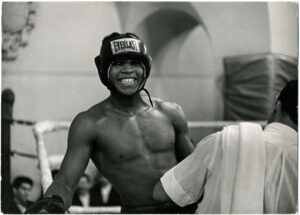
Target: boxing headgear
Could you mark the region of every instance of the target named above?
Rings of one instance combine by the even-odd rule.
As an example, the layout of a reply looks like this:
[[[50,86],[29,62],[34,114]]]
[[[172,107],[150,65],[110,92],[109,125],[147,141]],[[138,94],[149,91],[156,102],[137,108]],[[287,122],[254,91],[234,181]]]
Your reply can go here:
[[[122,34],[115,32],[110,35],[106,36],[102,41],[102,47],[101,45],[100,55],[95,57],[95,63],[98,70],[99,75],[102,82],[109,89],[111,89],[111,85],[108,76],[108,70],[113,62],[113,61],[117,60],[128,59],[133,59],[141,61],[145,67],[146,76],[144,77],[147,79],[150,73],[151,67],[151,58],[147,51],[147,49],[143,41],[136,35],[132,33],[128,33]],[[140,87],[141,90],[144,87],[146,80],[145,80]]]

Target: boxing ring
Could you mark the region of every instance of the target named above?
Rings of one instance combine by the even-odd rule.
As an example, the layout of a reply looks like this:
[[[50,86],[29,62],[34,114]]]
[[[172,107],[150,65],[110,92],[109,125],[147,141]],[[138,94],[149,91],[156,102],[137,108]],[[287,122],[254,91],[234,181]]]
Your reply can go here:
[[[25,156],[33,158],[37,158],[38,162],[41,179],[42,188],[44,193],[52,182],[53,182],[50,165],[51,159],[49,159],[45,145],[45,135],[59,131],[64,130],[68,130],[70,126],[71,122],[69,121],[61,121],[45,120],[37,121],[21,120],[13,119],[12,114],[12,109],[13,99],[8,99],[2,95],[2,144],[4,140],[10,147],[10,127],[13,124],[17,124],[32,127],[34,138],[36,143],[36,147],[37,155],[30,155],[25,153],[13,152],[21,156]],[[71,206],[69,210],[70,213],[78,214],[91,213],[95,214],[98,213],[112,214],[113,213],[120,213],[121,207],[119,206],[88,207],[75,206]],[[240,123],[240,121],[188,121],[188,128],[218,128],[220,129],[225,126]],[[10,148],[8,151],[7,147],[3,149],[3,143],[2,145],[2,153],[5,154],[6,153],[11,154]],[[266,125],[266,121],[251,121],[261,125],[262,126]],[[4,176],[3,174],[11,174],[4,165],[4,173],[2,168],[2,176]],[[5,193],[5,189],[2,189],[2,195],[4,191]],[[3,101],[3,97],[7,99]],[[3,180],[7,183],[7,179]]]

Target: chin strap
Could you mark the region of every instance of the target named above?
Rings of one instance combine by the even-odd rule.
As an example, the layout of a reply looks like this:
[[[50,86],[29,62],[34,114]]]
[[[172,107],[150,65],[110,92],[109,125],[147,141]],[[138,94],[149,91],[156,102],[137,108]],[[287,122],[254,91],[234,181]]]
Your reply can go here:
[[[147,89],[143,88],[141,89],[144,90],[146,92],[152,107],[153,107],[153,103],[151,98],[150,95],[150,94]]]

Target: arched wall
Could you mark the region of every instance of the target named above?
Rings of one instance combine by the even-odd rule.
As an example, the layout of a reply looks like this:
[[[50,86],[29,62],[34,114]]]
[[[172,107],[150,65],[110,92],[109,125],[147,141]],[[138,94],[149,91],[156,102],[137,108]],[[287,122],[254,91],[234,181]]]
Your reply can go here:
[[[126,14],[126,19],[121,20],[124,31],[137,31],[147,41],[151,44],[157,38],[167,38],[170,40],[159,39],[158,44],[162,44],[163,48],[154,50],[155,55],[158,50],[163,51],[154,57],[154,72],[169,74],[157,77],[152,75],[147,85],[152,91],[160,93],[167,99],[174,100],[183,106],[189,120],[221,120],[223,116],[222,78],[223,72],[223,57],[233,55],[269,52],[271,43],[269,35],[270,31],[269,27],[268,6],[267,2],[255,3],[234,3],[220,2],[216,3],[202,2],[182,2],[179,4],[156,3],[136,4],[128,4],[125,8],[122,14]],[[192,28],[188,28],[190,23],[189,21],[182,37],[177,34],[172,35],[171,31],[176,31],[177,27],[172,28],[172,23],[168,25],[164,18],[170,16],[179,27],[183,22],[177,21],[176,17],[165,15],[177,9],[187,19],[196,20],[197,27],[191,23]],[[193,71],[198,71],[198,77],[190,78],[190,85],[187,80],[186,70]],[[171,86],[182,87],[182,97],[178,96],[178,90],[174,90]],[[198,50],[191,50],[187,44],[193,44],[201,49]],[[178,76],[172,76],[171,71],[174,73],[174,67],[177,74],[186,75],[183,79]],[[177,56],[182,55],[186,56],[186,62],[179,61]],[[186,93],[186,86],[193,86],[192,90]],[[189,96],[190,100],[186,99],[186,95],[190,93],[199,97]],[[179,71],[178,62],[182,62],[181,64],[184,68]],[[190,107],[192,102],[198,110]],[[160,16],[152,16],[153,13]],[[188,41],[189,41],[182,44],[182,41]],[[169,84],[171,80],[173,85]],[[208,95],[204,92],[210,92]],[[118,11],[122,11],[120,7]],[[162,28],[165,24],[166,28]],[[152,22],[157,24],[152,25]]]
[[[189,2],[182,2],[177,4],[157,3],[152,3],[147,5],[139,3],[137,4],[128,4],[127,7],[120,7],[125,3],[120,3],[118,6],[120,13],[128,15],[122,22],[125,31],[132,31],[136,32],[146,41],[149,51],[153,58],[153,65],[150,78],[146,86],[150,91],[152,95],[176,102],[182,106],[189,120],[208,120],[217,119],[218,104],[215,101],[216,96],[214,92],[215,87],[213,83],[208,84],[208,78],[214,79],[215,70],[214,65],[214,55],[207,27],[199,14],[195,9],[194,5]],[[205,97],[203,89],[204,87],[213,95],[210,97]],[[206,108],[208,103],[211,108]],[[138,11],[138,15],[132,11]]]
[[[186,11],[172,8],[168,9],[164,8],[156,11],[146,17],[136,26],[134,31],[138,32],[143,38],[146,38],[149,50],[153,58],[153,68],[151,74],[151,81],[147,82],[147,87],[154,96],[158,96],[169,101],[175,102],[181,105],[185,112],[189,120],[209,120],[215,117],[216,108],[204,108],[205,104],[209,104],[213,107],[215,107],[211,101],[204,102],[205,98],[203,89],[204,75],[214,74],[213,61],[213,55],[208,36],[205,26],[200,18],[192,15]],[[209,91],[212,92],[213,87],[210,87]]]

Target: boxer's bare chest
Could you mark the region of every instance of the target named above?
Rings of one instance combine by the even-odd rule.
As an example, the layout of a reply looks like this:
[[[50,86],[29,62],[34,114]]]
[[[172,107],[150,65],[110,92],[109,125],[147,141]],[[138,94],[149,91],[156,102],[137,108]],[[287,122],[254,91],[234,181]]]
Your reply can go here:
[[[151,110],[143,111],[133,115],[118,113],[110,114],[97,123],[97,134],[96,147],[104,155],[117,162],[119,160],[127,160],[134,159],[142,155],[144,157],[148,154],[150,155],[154,153],[163,153],[174,149],[175,139],[175,132],[172,124],[169,118],[159,110],[153,109]]]

